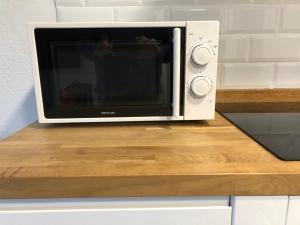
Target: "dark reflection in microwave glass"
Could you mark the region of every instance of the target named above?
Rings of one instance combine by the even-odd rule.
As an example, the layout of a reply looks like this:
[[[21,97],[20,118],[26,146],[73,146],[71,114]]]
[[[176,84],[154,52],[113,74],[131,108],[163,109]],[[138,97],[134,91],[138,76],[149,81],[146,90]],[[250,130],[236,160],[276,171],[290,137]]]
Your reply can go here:
[[[70,79],[64,80],[65,75],[61,76],[60,95],[60,106],[71,106],[77,104],[81,106],[88,105],[125,105],[133,105],[142,104],[146,99],[148,104],[157,104],[158,99],[161,105],[166,101],[166,97],[162,91],[164,84],[170,82],[168,55],[169,47],[167,44],[163,45],[158,40],[144,36],[137,36],[130,40],[113,40],[107,35],[101,34],[98,40],[78,43],[71,46],[69,52],[72,52],[72,60],[75,64],[73,68],[67,59],[67,64],[59,60],[56,73],[66,73],[65,68],[78,71],[73,71],[73,78],[70,83]],[[58,59],[65,59],[65,57],[60,55],[60,46],[63,50],[63,54],[69,54],[66,50],[67,43],[56,43],[56,54]],[[88,77],[95,82],[89,83],[84,79]],[[91,67],[85,64],[93,64],[94,72],[90,71]]]
[[[172,41],[173,35],[173,28],[163,27],[161,28],[77,28],[68,29],[45,28],[35,30],[44,108],[46,118],[84,117],[132,116],[172,116],[172,83],[173,45]],[[112,116],[101,112],[115,112]]]

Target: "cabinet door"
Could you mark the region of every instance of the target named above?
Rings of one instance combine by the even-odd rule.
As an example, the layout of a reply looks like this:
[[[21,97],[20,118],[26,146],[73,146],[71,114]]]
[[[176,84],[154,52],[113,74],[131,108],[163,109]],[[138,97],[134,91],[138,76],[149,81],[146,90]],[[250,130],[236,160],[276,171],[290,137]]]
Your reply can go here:
[[[0,224],[3,225],[81,225],[209,225],[231,225],[231,207],[181,207],[183,208],[176,207],[172,208],[123,208],[116,209],[112,208],[96,209],[71,209],[27,210],[14,210],[0,211]]]
[[[288,196],[258,196],[260,197],[252,196],[238,196],[232,198],[233,216],[233,225],[285,225],[286,219],[287,210],[288,202]]]
[[[300,196],[293,196],[289,197],[289,205],[288,210],[287,221],[286,225],[300,225]]]

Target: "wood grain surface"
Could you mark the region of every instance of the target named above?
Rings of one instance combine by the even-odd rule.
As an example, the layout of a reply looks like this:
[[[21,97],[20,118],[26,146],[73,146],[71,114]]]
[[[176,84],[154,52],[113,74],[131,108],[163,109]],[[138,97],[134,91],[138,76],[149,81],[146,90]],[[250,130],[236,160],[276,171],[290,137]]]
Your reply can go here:
[[[217,113],[215,120],[206,122],[158,122],[134,123],[46,125],[32,124],[0,143],[0,198],[46,198],[69,197],[156,196],[227,195],[300,195],[300,162],[288,162],[279,160],[245,135]]]
[[[217,90],[217,103],[216,108],[223,112],[300,112],[300,89],[263,89],[259,90],[252,89],[248,90]]]

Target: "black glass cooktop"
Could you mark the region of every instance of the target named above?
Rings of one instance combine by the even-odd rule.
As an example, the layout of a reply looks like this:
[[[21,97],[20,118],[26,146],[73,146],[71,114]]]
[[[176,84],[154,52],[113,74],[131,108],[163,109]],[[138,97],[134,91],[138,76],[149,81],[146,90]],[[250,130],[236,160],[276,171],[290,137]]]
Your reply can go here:
[[[283,160],[289,160],[291,161],[300,160],[300,113],[220,113],[224,116],[249,136],[269,151],[279,158]]]

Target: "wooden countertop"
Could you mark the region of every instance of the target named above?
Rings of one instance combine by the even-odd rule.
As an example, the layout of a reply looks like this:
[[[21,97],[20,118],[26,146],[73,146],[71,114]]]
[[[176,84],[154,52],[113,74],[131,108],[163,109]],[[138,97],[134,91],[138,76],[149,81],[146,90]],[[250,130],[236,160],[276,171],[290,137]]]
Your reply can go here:
[[[223,112],[279,112],[300,112],[300,89],[254,89],[250,90],[219,90],[217,93],[217,108]]]
[[[288,162],[279,160],[245,135],[217,113],[215,121],[203,122],[166,122],[95,124],[47,125],[32,124],[0,143],[0,198],[41,198],[64,197],[136,196],[180,196],[203,195],[300,195],[300,162]],[[224,103],[224,99],[219,101]]]

